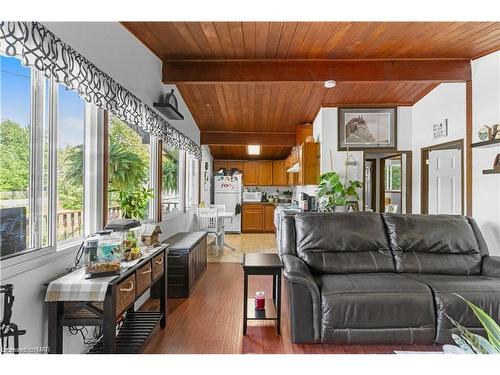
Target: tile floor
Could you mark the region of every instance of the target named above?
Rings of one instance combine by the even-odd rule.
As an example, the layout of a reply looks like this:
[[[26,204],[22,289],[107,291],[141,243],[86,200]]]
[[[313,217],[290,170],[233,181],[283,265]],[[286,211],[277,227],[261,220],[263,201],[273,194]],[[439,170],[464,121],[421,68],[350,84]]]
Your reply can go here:
[[[208,262],[241,263],[243,258],[243,253],[260,252],[277,252],[275,233],[267,234],[269,233],[246,233],[244,234],[226,234],[226,243],[236,250],[232,250],[227,247],[225,247],[223,252],[217,256],[215,251],[213,238],[209,236],[208,251]]]

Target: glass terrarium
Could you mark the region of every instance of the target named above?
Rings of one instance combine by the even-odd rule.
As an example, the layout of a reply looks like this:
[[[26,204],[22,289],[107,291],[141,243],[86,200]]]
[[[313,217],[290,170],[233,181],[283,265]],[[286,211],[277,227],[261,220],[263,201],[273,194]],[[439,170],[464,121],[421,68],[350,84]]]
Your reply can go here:
[[[84,243],[85,265],[85,277],[88,278],[116,275],[120,273],[122,254],[122,241],[120,236],[115,234],[111,231],[104,231],[86,239]]]
[[[133,219],[117,219],[110,222],[105,228],[107,230],[112,230],[114,235],[119,236],[121,239],[123,260],[128,261],[138,259],[141,255],[140,246],[140,237],[139,233],[141,229],[141,222]]]

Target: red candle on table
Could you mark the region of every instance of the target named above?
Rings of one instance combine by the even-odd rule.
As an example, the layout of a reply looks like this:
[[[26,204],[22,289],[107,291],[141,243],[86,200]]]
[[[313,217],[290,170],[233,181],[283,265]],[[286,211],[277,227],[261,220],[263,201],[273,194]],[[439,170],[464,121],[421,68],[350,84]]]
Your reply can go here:
[[[258,310],[264,310],[265,308],[265,293],[262,291],[257,291],[255,295],[255,309]]]

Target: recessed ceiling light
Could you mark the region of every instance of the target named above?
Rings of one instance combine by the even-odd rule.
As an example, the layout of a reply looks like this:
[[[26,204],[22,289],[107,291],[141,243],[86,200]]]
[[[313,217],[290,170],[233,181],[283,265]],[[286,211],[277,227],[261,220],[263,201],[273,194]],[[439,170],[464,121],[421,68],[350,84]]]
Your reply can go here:
[[[326,80],[324,83],[324,87],[327,88],[332,88],[336,86],[336,81],[334,80]]]
[[[247,145],[247,153],[250,155],[259,155],[260,153],[260,145]]]

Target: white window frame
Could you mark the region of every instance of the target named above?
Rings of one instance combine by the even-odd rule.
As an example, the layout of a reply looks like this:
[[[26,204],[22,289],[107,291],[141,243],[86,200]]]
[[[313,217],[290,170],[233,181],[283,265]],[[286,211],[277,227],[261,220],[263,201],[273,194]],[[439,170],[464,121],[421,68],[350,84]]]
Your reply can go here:
[[[31,126],[30,139],[30,166],[29,185],[30,226],[31,230],[29,247],[15,254],[2,258],[2,277],[9,277],[23,272],[27,269],[49,263],[54,257],[62,251],[68,251],[70,255],[77,250],[84,236],[77,237],[63,241],[57,241],[57,188],[58,90],[60,85],[53,79],[46,78],[43,73],[31,67],[30,115]],[[88,167],[87,160],[90,147],[97,152],[93,161],[98,163],[91,168],[98,168],[102,163],[103,152],[102,141],[95,133],[97,129],[103,130],[103,111],[85,101],[85,117],[84,122],[85,134],[85,163],[84,180],[85,186],[97,186],[97,191],[88,198],[84,188],[84,207],[83,211],[84,235],[101,226],[98,219],[102,212],[102,199],[98,198],[94,205],[88,206],[89,200],[98,196],[99,185],[102,193],[102,168],[88,177],[86,171]],[[48,234],[47,246],[42,246],[43,190],[43,134],[45,121],[48,121],[47,127],[48,133]],[[92,225],[86,225],[93,216]]]
[[[178,155],[178,181],[179,203],[179,207],[178,211],[174,212],[167,213],[161,212],[161,221],[169,220],[186,212],[185,191],[184,192],[185,186],[186,160],[184,151],[179,150]],[[162,202],[162,191],[159,191],[157,195],[155,193],[155,201],[156,207],[163,211]],[[160,171],[158,164],[156,164],[156,170],[160,173],[157,178],[161,179],[163,171],[163,165]],[[162,163],[162,159],[158,159],[157,163]],[[156,189],[159,187],[158,180],[156,184]],[[157,156],[161,155],[160,154],[159,150]],[[166,146],[162,144],[162,148]],[[161,151],[163,154],[163,148]]]
[[[70,248],[76,244],[80,244],[89,233],[87,231],[91,229],[86,227],[89,215],[97,215],[98,213],[90,211],[85,205],[87,202],[86,182],[87,178],[87,151],[91,149],[91,145],[86,144],[87,139],[92,140],[92,132],[90,128],[92,124],[88,115],[90,113],[92,105],[80,98],[84,104],[84,162],[83,179],[84,183],[83,196],[82,220],[84,224],[83,235],[60,241],[57,240],[57,171],[58,159],[57,154],[58,136],[57,131],[59,123],[59,102],[58,91],[60,86],[64,87],[64,85],[58,84],[56,83],[53,89],[55,92],[53,98],[58,98],[50,104],[55,106],[54,111],[54,115],[50,124],[51,131],[56,133],[55,143],[52,146],[54,155],[52,155],[56,167],[55,171],[51,171],[50,180],[55,179],[54,191],[55,189],[55,195],[50,197],[55,200],[53,203],[55,207],[55,214],[50,223],[54,225],[54,243],[57,251],[63,250],[67,248]]]
[[[199,203],[199,162],[189,154],[185,153],[186,164],[185,173],[185,205],[186,209],[191,209],[197,207]],[[189,204],[190,195],[191,191],[190,192],[191,185],[193,188],[193,204]],[[190,166],[193,160],[194,171],[191,171]],[[194,172],[192,174],[189,172]]]

